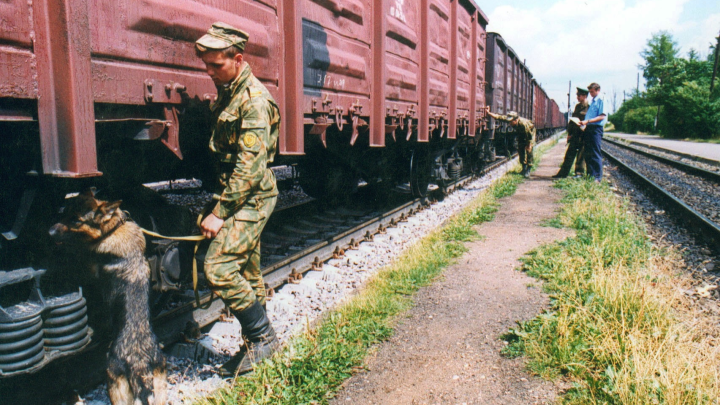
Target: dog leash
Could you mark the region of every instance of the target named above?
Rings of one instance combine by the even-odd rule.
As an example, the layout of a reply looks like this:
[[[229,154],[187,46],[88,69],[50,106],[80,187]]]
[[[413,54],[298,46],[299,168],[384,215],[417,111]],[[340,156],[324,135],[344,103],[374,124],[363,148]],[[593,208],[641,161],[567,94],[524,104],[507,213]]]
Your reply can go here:
[[[193,250],[192,269],[192,273],[193,289],[197,308],[205,310],[209,308],[213,301],[214,295],[211,293],[210,299],[205,306],[201,305],[198,289],[198,275],[196,255],[201,242],[206,239],[204,235],[197,235],[173,237],[160,234],[140,227],[141,231],[145,234],[153,237],[170,240],[181,241],[192,241],[196,242]],[[198,215],[197,226],[200,227],[201,222],[206,210],[205,209]]]

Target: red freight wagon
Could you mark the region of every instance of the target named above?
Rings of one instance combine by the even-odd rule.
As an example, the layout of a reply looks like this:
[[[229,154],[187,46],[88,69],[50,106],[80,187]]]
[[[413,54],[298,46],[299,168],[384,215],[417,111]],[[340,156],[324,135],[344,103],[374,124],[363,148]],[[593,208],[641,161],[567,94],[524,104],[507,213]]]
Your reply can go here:
[[[303,112],[305,126],[302,133],[304,156],[299,160],[300,180],[305,190],[318,196],[335,194],[356,184],[359,178],[386,186],[409,181],[415,194],[422,195],[427,186],[417,182],[424,172],[433,170],[434,165],[430,160],[430,150],[456,139],[473,149],[476,141],[471,139],[480,128],[484,99],[478,99],[476,89],[484,79],[485,28],[488,18],[469,1],[427,0],[412,2],[401,0],[377,0],[370,2],[356,2],[344,12],[338,12],[335,2],[307,2],[302,8],[302,31],[304,55]],[[387,161],[386,152],[376,147],[388,147],[404,160],[390,165],[379,165],[377,161]],[[459,156],[440,156],[439,164],[447,166],[449,159],[459,163]],[[411,166],[410,162],[420,162],[422,167]]]
[[[524,117],[532,118],[532,107],[531,100],[532,88],[531,83],[532,79],[532,75],[524,63],[521,66],[521,77],[520,84],[521,82],[520,99],[520,108],[519,114]]]
[[[559,110],[554,102],[548,98],[547,94],[541,87],[525,64],[498,33],[488,33],[487,40],[487,59],[485,65],[488,82],[485,88],[485,98],[492,111],[499,114],[506,114],[511,111],[515,111],[522,117],[532,119],[538,131],[538,139],[542,139],[558,129],[562,128],[562,120],[553,119],[554,111]],[[508,156],[516,149],[514,135],[511,128],[507,123],[490,121],[490,126],[484,133],[482,142],[483,146],[483,154],[486,161],[495,159],[495,149]]]
[[[194,42],[217,20],[248,31],[250,38],[244,55],[256,75],[268,88],[281,107],[282,123],[276,165],[295,164],[304,191],[318,198],[345,197],[364,180],[382,203],[390,189],[424,196],[431,181],[440,184],[478,167],[478,133],[483,127],[487,16],[470,0],[228,0],[4,0],[0,2],[0,132],[4,142],[0,154],[0,230],[0,269],[59,268],[56,260],[41,243],[67,193],[92,184],[112,191],[128,208],[131,195],[138,207],[157,206],[159,197],[140,187],[145,182],[183,178],[214,179],[208,148],[210,133],[208,104],[216,98],[216,90],[194,50]],[[30,368],[13,369],[13,373],[30,372],[45,364],[34,363]],[[8,370],[0,363],[0,377]]]
[[[244,29],[251,36],[244,55],[254,72],[278,101],[283,117],[276,165],[296,165],[304,191],[318,198],[345,197],[363,181],[382,199],[392,189],[424,196],[430,182],[443,183],[479,167],[483,158],[494,160],[492,129],[485,131],[485,105],[502,114],[514,109],[524,116],[547,114],[548,97],[532,80],[531,73],[499,34],[486,34],[487,16],[470,0],[34,0],[1,0],[0,5],[0,133],[4,145],[0,150],[0,254],[0,269],[58,268],[59,263],[43,240],[66,194],[89,185],[101,185],[119,197],[132,195],[137,206],[158,206],[158,196],[140,186],[145,182],[183,178],[214,179],[208,149],[210,133],[209,106],[217,92],[194,50],[194,43],[216,20]],[[30,373],[31,368],[18,368],[13,373]],[[166,253],[149,252],[156,260]]]
[[[484,79],[485,27],[488,19],[470,0],[354,0],[341,3],[309,0],[212,2],[208,0],[120,0],[42,0],[31,3],[9,0],[0,8],[4,24],[0,54],[4,73],[0,78],[0,121],[27,121],[38,127],[41,173],[58,177],[88,177],[116,171],[103,154],[117,154],[120,143],[107,134],[124,133],[124,139],[164,144],[176,159],[163,155],[135,165],[121,164],[123,172],[130,166],[143,168],[143,180],[192,174],[206,154],[196,151],[208,135],[196,118],[201,108],[193,103],[215,99],[215,90],[194,53],[193,42],[215,21],[223,21],[246,30],[251,35],[245,58],[280,103],[283,120],[279,149],[282,156],[307,155],[305,159],[331,154],[346,162],[347,153],[365,157],[360,149],[397,143],[398,134],[410,142],[430,142],[432,137],[454,140],[458,134],[473,136],[481,124],[483,101],[476,90]],[[339,165],[349,178],[374,176],[372,165]],[[320,141],[323,153],[316,150]]]
[[[485,87],[486,101],[492,112],[499,114],[507,114],[505,101],[506,91],[506,56],[508,47],[503,38],[498,33],[488,33],[487,38],[487,55],[485,72],[489,81]]]
[[[548,100],[547,95],[537,81],[533,80],[533,103],[534,107],[533,116],[533,120],[538,131],[543,130],[549,127],[549,123],[547,119],[548,109]]]
[[[256,76],[265,84],[279,103],[283,120],[275,164],[297,164],[301,184],[309,194],[319,197],[342,194],[358,185],[360,179],[384,192],[397,185],[409,184],[415,195],[424,195],[430,181],[442,183],[465,162],[465,167],[476,167],[478,134],[483,127],[487,17],[469,0],[350,0],[342,1],[296,0],[173,0],[5,0],[0,3],[0,130],[4,144],[0,154],[0,175],[4,186],[0,191],[0,228],[13,230],[0,246],[6,253],[23,240],[32,247],[30,229],[42,229],[49,215],[29,219],[24,213],[53,213],[65,193],[93,183],[122,191],[146,182],[187,177],[214,178],[207,148],[210,133],[208,105],[217,95],[193,44],[217,20],[246,30],[251,37],[244,53]],[[1,268],[28,265],[18,255],[1,255]]]
[[[533,80],[533,102],[534,110],[533,119],[540,139],[544,138],[553,133],[565,127],[565,118],[560,112],[559,108],[555,100],[549,98],[538,82]]]
[[[555,129],[560,129],[566,127],[566,121],[565,114],[562,113],[556,101],[554,100],[553,99],[555,118],[554,125],[553,125]]]

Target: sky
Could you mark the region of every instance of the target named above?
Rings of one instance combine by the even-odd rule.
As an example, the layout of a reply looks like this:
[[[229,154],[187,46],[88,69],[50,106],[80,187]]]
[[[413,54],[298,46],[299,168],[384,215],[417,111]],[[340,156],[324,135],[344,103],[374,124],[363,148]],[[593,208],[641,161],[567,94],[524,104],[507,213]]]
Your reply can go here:
[[[526,63],[532,73],[549,95],[557,101],[562,111],[567,109],[568,82],[572,81],[572,105],[575,101],[575,86],[586,86],[592,82],[598,82],[608,102],[616,95],[616,109],[622,104],[623,90],[630,91],[636,88],[638,71],[640,73],[640,90],[644,90],[644,81],[638,65],[643,63],[640,53],[646,46],[653,33],[663,30],[670,32],[680,49],[680,55],[685,57],[691,48],[697,50],[704,59],[720,32],[720,0],[535,0],[531,1],[509,0],[474,0],[489,18],[488,31],[500,33],[506,41]]]

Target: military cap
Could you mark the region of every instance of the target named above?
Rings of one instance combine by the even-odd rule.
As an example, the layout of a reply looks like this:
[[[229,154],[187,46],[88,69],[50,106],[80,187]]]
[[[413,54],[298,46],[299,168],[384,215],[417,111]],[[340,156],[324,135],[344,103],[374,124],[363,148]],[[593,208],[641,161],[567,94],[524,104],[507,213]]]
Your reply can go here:
[[[511,120],[515,120],[516,119],[519,117],[518,113],[514,111],[511,111],[507,114],[507,118]]]
[[[589,90],[586,88],[580,87],[576,87],[578,93],[580,94],[587,95],[589,94]]]
[[[196,46],[200,49],[204,48],[212,50],[220,50],[225,49],[231,46],[237,46],[242,52],[250,36],[246,32],[221,22],[215,22],[209,29],[206,34],[196,41]]]

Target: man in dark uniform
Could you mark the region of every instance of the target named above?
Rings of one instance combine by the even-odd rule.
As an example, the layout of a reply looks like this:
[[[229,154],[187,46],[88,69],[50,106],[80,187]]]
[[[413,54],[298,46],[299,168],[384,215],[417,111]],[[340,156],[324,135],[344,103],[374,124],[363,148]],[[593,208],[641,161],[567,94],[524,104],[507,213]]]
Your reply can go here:
[[[536,130],[533,123],[529,120],[518,116],[517,112],[512,111],[505,115],[499,115],[490,112],[489,105],[486,109],[487,114],[493,118],[509,122],[514,129],[517,135],[518,145],[518,152],[519,162],[522,166],[521,174],[526,178],[529,178],[533,162],[533,150],[536,138]]]
[[[567,142],[568,146],[566,152],[562,165],[559,171],[553,178],[563,178],[568,176],[572,166],[577,156],[577,161],[575,164],[575,175],[583,175],[585,170],[583,151],[583,132],[579,125],[580,121],[584,120],[586,114],[589,106],[587,101],[588,91],[586,88],[577,87],[576,97],[578,102],[575,106],[572,116],[575,120],[569,120],[567,128]]]
[[[204,271],[212,291],[219,296],[240,322],[245,343],[234,357],[222,366],[218,373],[226,377],[251,371],[254,363],[270,356],[278,348],[278,340],[264,308],[266,294],[260,267],[260,235],[276,203],[278,192],[273,171],[268,167],[273,161],[276,152],[280,122],[279,108],[266,88],[252,73],[250,66],[243,60],[243,52],[249,36],[243,31],[223,23],[214,23],[204,36],[196,41],[196,53],[202,60],[218,91],[218,98],[211,106],[213,129],[209,147],[215,156],[219,170],[219,191],[213,196],[216,202],[212,211],[203,220],[200,227],[203,234],[211,240],[204,264]]]

